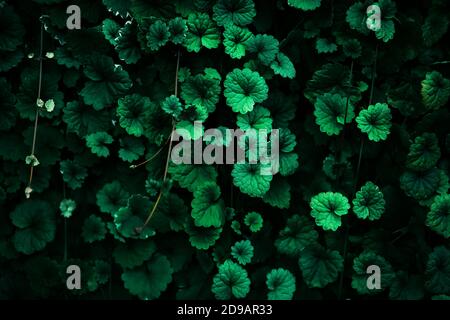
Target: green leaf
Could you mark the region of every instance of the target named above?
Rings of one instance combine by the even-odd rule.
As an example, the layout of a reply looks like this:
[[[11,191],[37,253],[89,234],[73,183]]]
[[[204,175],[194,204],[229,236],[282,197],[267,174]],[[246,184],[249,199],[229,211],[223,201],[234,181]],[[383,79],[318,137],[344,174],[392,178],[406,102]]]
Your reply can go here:
[[[279,235],[275,242],[275,245],[279,253],[285,254],[292,257],[298,257],[303,249],[311,244],[316,242],[318,238],[318,233],[314,229],[314,225],[308,218],[304,216],[300,216],[296,214],[288,218],[286,225],[279,233]]]
[[[176,17],[176,18],[171,19],[168,24],[170,35],[171,33],[171,41],[175,44],[181,44],[184,42],[186,35],[188,28],[187,30],[187,25],[185,20],[180,17]]]
[[[158,50],[166,44],[169,40],[170,36],[169,27],[162,21],[158,20],[149,27],[148,32],[146,36],[147,42],[148,47],[153,51],[157,51]]]
[[[220,189],[215,183],[206,183],[198,187],[194,192],[194,198],[191,203],[192,207],[192,212],[191,214],[194,219],[195,225],[199,227],[215,227],[217,228],[222,226],[225,220],[225,207],[223,199],[221,199],[221,194]]]
[[[107,133],[105,132],[98,132],[86,136],[86,143],[93,153],[100,157],[108,157],[110,153],[110,152],[107,145],[111,144],[113,141],[113,137]]]
[[[387,42],[392,39],[393,39],[395,31],[395,27],[394,23],[392,19],[395,18],[396,11],[397,11],[395,2],[391,0],[379,0],[378,4],[380,8],[381,16],[381,28],[375,32],[376,38],[381,39],[385,42]],[[367,13],[368,16],[371,13]]]
[[[231,25],[244,26],[250,24],[253,20],[256,15],[255,5],[252,0],[218,0],[213,9],[213,18],[219,26],[226,26]]]
[[[15,51],[16,47],[22,44],[25,33],[25,29],[22,24],[19,17],[11,6],[5,5],[5,3],[0,3],[1,8],[0,13],[0,20],[2,23],[2,31],[0,34],[0,50],[11,51]]]
[[[102,24],[102,31],[105,37],[112,45],[116,45],[116,39],[118,35],[119,29],[120,31],[120,26],[118,23],[111,19],[105,19]]]
[[[239,222],[235,220],[231,222],[231,228],[236,234],[241,235],[242,235],[241,228],[241,226]]]
[[[123,27],[119,29],[117,36],[114,40],[115,42],[115,48],[119,55],[119,58],[128,64],[134,64],[138,62],[141,57],[141,53],[140,49],[139,44],[136,37],[137,29],[136,24],[129,21],[127,21]]]
[[[202,227],[196,227],[193,222],[186,223],[185,230],[189,236],[189,240],[192,246],[197,249],[202,250],[206,250],[215,244],[215,243],[220,237],[223,228],[216,228],[212,227],[208,228]]]
[[[10,70],[18,65],[22,60],[24,56],[23,52],[18,50],[14,51],[1,51],[0,49],[0,72],[5,72]]]
[[[267,203],[274,207],[280,208],[281,209],[285,209],[289,208],[291,199],[291,186],[286,179],[279,176],[275,175],[271,183],[269,191],[265,194],[263,198],[262,197],[263,202]]]
[[[223,43],[225,49],[225,53],[229,55],[234,59],[239,59],[246,55],[246,49],[248,42],[254,35],[246,28],[241,28],[237,26],[233,25],[227,25],[223,33],[224,38]]]
[[[385,209],[385,202],[383,194],[377,185],[369,181],[356,193],[356,197],[353,201],[353,210],[357,217],[361,219],[375,220],[380,219]]]
[[[134,136],[139,137],[143,135],[145,131],[148,111],[151,107],[152,103],[148,97],[144,97],[138,94],[131,94],[133,95],[128,95],[118,100],[117,114],[119,118],[119,122],[121,127],[125,129],[127,133]]]
[[[361,56],[362,48],[360,42],[356,39],[349,39],[343,43],[343,51],[346,56],[352,58],[352,59],[356,59],[360,57]]]
[[[439,8],[433,7],[435,8],[431,9],[429,15],[425,19],[424,23],[422,26],[422,35],[425,45],[429,47],[433,45],[439,41],[447,32],[450,21],[448,16],[446,15],[445,8]]]
[[[77,101],[72,101],[67,103],[65,108],[63,110],[63,121],[67,124],[67,128],[69,132],[76,132],[80,137],[84,137],[85,135],[101,131],[106,131],[110,126],[110,120],[109,113],[105,110],[97,111],[92,108],[87,107]]]
[[[266,279],[266,284],[269,290],[268,295],[268,300],[291,300],[296,290],[296,283],[294,275],[288,270],[281,268],[277,268],[279,269],[274,269],[267,274]]]
[[[188,51],[193,52],[199,52],[202,47],[209,49],[217,48],[220,43],[220,35],[218,29],[214,23],[207,14],[203,13],[194,13],[189,15],[187,21],[188,31],[184,43]]]
[[[148,20],[149,17],[154,17],[159,18],[175,14],[174,9],[174,4],[170,2],[159,0],[149,2],[144,0],[132,0],[130,10],[133,17],[141,24]]]
[[[41,297],[48,298],[51,294],[52,290],[62,281],[60,274],[60,264],[54,260],[53,260],[48,257],[38,256],[27,260],[22,266],[26,274],[26,278],[31,290]]]
[[[235,243],[231,248],[231,255],[239,264],[244,265],[250,263],[253,256],[254,249],[250,241],[248,240],[243,240]]]
[[[381,24],[381,28],[375,32],[376,38],[382,40],[383,42],[387,42],[393,39],[395,32],[395,25],[393,21],[391,20],[383,20],[382,18]]]
[[[296,144],[296,139],[295,135],[291,133],[289,129],[285,128],[281,128],[279,131],[279,148],[280,152],[279,155],[279,171],[282,176],[286,176],[294,174],[297,169],[299,165],[298,160],[298,155],[293,151]]]
[[[231,174],[233,178],[233,184],[240,189],[240,191],[252,197],[262,197],[268,192],[273,176],[263,174],[264,167],[260,164],[241,163],[243,164],[236,163],[234,166]]]
[[[127,205],[127,201],[129,197],[129,194],[122,186],[118,181],[113,181],[113,182],[105,184],[97,193],[96,197],[97,201],[96,202],[101,212],[112,214],[112,215],[122,207],[124,207]]]
[[[255,212],[250,212],[246,214],[244,218],[244,223],[250,230],[250,231],[254,233],[259,231],[262,229],[263,225],[263,219],[261,215],[259,213]]]
[[[367,18],[366,14],[367,6],[363,3],[359,2],[355,2],[354,4],[350,6],[346,13],[346,20],[349,24],[352,29],[356,30],[361,33],[366,35],[370,33],[370,29],[367,28],[366,22]]]
[[[323,248],[323,247],[317,244],[313,244],[304,249],[298,261],[305,283],[311,288],[323,288],[327,285],[336,281],[339,273],[343,268],[343,259],[338,251]]]
[[[55,57],[58,64],[65,66],[69,68],[73,68],[78,70],[80,68],[81,64],[77,57],[75,57],[73,52],[71,51],[66,47],[58,47],[55,51]]]
[[[433,168],[423,172],[409,171],[405,171],[400,177],[400,185],[407,195],[414,198],[418,200],[423,200],[429,197],[438,189],[440,181],[440,172],[437,168]]]
[[[89,217],[85,219],[82,229],[82,233],[81,234],[85,242],[90,243],[97,241],[103,240],[105,237],[107,232],[105,223],[103,222],[101,218],[95,215],[90,215]]]
[[[425,285],[428,291],[437,294],[450,294],[450,250],[443,246],[439,246],[434,248],[432,252],[429,254],[425,272],[426,280]]]
[[[294,79],[296,75],[295,67],[288,57],[284,54],[280,52],[280,53],[277,54],[276,58],[270,65],[271,69],[275,72],[274,73],[279,75],[285,78]]]
[[[294,96],[287,96],[276,90],[270,92],[268,99],[263,102],[263,105],[269,109],[271,113],[273,120],[273,128],[286,128],[291,120],[294,119],[297,106],[296,103],[298,99]]]
[[[130,293],[137,296],[141,299],[146,300],[155,299],[159,297],[163,291],[165,291],[168,285],[172,280],[172,276],[173,270],[169,261],[166,256],[158,254],[154,254],[150,260],[146,262],[141,266],[125,270],[121,277],[124,283],[125,288],[130,291]]]
[[[237,124],[239,128],[245,131],[250,129],[261,130],[267,130],[268,133],[272,128],[272,119],[269,110],[265,108],[260,106],[256,106],[253,110],[245,114],[237,114],[237,120],[236,124]]]
[[[380,292],[384,290],[390,286],[395,278],[395,274],[390,263],[385,259],[381,256],[370,250],[367,250],[362,252],[359,256],[355,257],[353,263],[353,267],[354,273],[352,277],[352,281],[351,286],[360,294],[375,294]],[[378,266],[381,271],[380,275],[381,283],[381,289],[375,288],[371,289],[367,286],[368,274],[367,270],[369,266],[373,265]]]
[[[171,95],[164,100],[161,105],[162,110],[164,111],[173,117],[177,119],[178,119],[180,115],[183,110],[183,107],[179,99],[175,95]]]
[[[337,46],[335,43],[331,42],[327,39],[322,38],[318,38],[316,42],[316,48],[318,53],[332,53],[336,51],[337,51]]]
[[[123,268],[127,268],[127,269],[140,266],[146,261],[150,260],[150,259],[156,250],[156,246],[153,240],[130,240],[125,243],[120,243],[114,248],[113,255],[115,261]]]
[[[312,103],[315,104],[317,98],[326,94],[337,94],[351,97],[351,101],[359,99],[360,93],[359,89],[352,86],[349,80],[350,78],[350,69],[347,67],[337,63],[331,64],[332,63],[327,63],[313,73],[312,79],[308,80],[304,94],[307,99]]]
[[[23,138],[20,134],[8,133],[2,133],[0,136],[0,155],[4,160],[19,161],[23,161],[29,151],[27,147],[23,142]]]
[[[216,105],[219,101],[219,97],[221,92],[220,82],[220,78],[213,77],[207,74],[206,75],[207,70],[205,69],[205,74],[200,74],[193,76],[188,77],[187,80],[182,83],[181,88],[181,96],[187,104],[193,104],[194,106],[207,108],[208,112],[215,112]]]
[[[270,35],[262,34],[258,34],[248,40],[247,44],[247,48],[248,52],[256,54],[259,60],[265,65],[270,65],[274,61],[276,57],[279,52],[279,43],[277,39]]]
[[[145,129],[145,136],[154,144],[158,146],[162,145],[166,140],[170,137],[172,128],[171,124],[172,120],[170,116],[164,112],[161,112],[160,108],[157,104],[151,103],[146,111],[147,111],[147,115]]]
[[[109,11],[115,15],[119,15],[123,18],[125,18],[131,5],[132,0],[102,0],[103,3]]]
[[[361,110],[356,120],[358,127],[362,132],[367,133],[369,140],[377,142],[381,140],[386,140],[390,132],[391,123],[392,117],[390,110],[387,104],[383,103],[378,103],[374,105],[370,105],[366,110]]]
[[[422,135],[415,138],[414,142],[410,146],[409,152],[407,156],[407,160],[406,165],[408,169],[419,171],[425,171],[434,167],[437,163],[441,156],[440,147],[439,149],[438,139],[436,135],[432,133],[423,133]]]
[[[71,217],[73,212],[76,208],[76,206],[77,206],[75,201],[71,199],[63,199],[60,204],[59,208],[61,211],[61,215],[65,218],[69,218]]]
[[[260,103],[267,99],[268,95],[268,88],[264,78],[261,77],[258,72],[252,71],[247,68],[243,69],[235,69],[227,75],[224,84],[225,88],[224,95],[226,98],[227,105],[231,107],[234,112],[239,112],[243,114],[253,110],[255,103]]]
[[[56,227],[53,208],[46,202],[38,200],[28,200],[27,202],[20,204],[11,212],[10,217],[13,224],[17,228],[12,238],[12,242],[16,250],[27,255],[43,250],[47,244],[54,240]]]
[[[219,266],[218,273],[214,276],[213,280],[212,291],[217,299],[221,300],[225,300],[233,298],[245,298],[250,290],[250,281],[248,277],[247,271],[237,264],[227,259],[224,263]]]
[[[163,195],[156,212],[152,220],[149,225],[154,227],[157,230],[161,232],[167,232],[171,230],[177,232],[183,230],[186,223],[189,218],[188,208],[185,204],[183,200],[177,195],[172,193],[168,194],[170,186],[167,186],[168,182],[166,180],[166,184],[162,184],[161,188]]]
[[[119,157],[123,160],[130,163],[134,161],[139,159],[140,157],[144,155],[145,149],[144,145],[143,144],[139,139],[131,137],[126,137],[122,139],[120,139],[120,142]]]
[[[128,200],[126,207],[122,207],[113,213],[114,223],[119,233],[125,238],[142,239],[146,239],[155,234],[154,230],[148,226],[147,227],[143,227],[152,206],[152,204],[147,197],[140,195],[132,195]],[[139,232],[139,229],[144,228]]]
[[[426,74],[426,78],[421,82],[422,87],[421,91],[423,103],[429,110],[438,109],[446,104],[450,96],[450,80],[443,77],[442,74],[436,71],[433,71]]]
[[[450,194],[443,194],[435,197],[427,216],[425,224],[433,230],[446,238],[450,237]]]
[[[333,135],[338,135],[343,128],[345,124],[350,123],[354,117],[354,108],[351,102],[346,98],[338,94],[333,94],[327,93],[318,97],[314,105],[314,115],[316,119],[316,123],[320,126],[320,131],[325,133],[330,136]]]
[[[172,178],[179,183],[182,188],[185,188],[192,192],[193,192],[199,187],[206,182],[215,182],[217,177],[217,172],[214,167],[206,165],[191,165],[182,164],[178,165],[173,165],[169,166],[169,172]]]
[[[422,299],[424,295],[423,286],[423,280],[421,276],[415,275],[410,275],[403,271],[396,272],[396,276],[390,288],[389,295],[390,299],[403,300],[418,300]]]
[[[313,10],[317,9],[321,4],[321,0],[287,0],[288,4],[293,7],[299,9],[306,11]]]
[[[310,203],[311,211],[311,216],[315,218],[315,221],[317,225],[322,227],[325,230],[329,230],[336,231],[341,224],[341,216],[348,214],[348,209],[350,209],[350,205],[347,198],[340,193],[328,192],[323,192],[313,197],[312,198]]]
[[[83,98],[85,103],[93,106],[95,110],[100,110],[113,103],[114,99],[128,91],[132,85],[129,75],[120,65],[114,65],[113,60],[107,56],[94,55],[90,60],[88,65],[84,69],[85,76],[91,80],[86,82],[84,87],[80,92],[80,94]]]
[[[63,180],[67,183],[68,187],[74,190],[80,188],[88,174],[87,169],[81,165],[74,161],[70,160],[60,161],[60,171],[63,176]]]

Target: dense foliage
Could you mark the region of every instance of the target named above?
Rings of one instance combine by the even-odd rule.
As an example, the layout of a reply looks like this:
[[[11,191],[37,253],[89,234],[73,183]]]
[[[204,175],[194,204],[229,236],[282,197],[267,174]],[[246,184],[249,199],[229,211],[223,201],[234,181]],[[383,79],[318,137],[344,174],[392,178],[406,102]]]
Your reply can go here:
[[[168,0],[80,0],[82,29],[68,30],[66,9],[73,1],[59,0],[0,1],[0,298],[43,298],[229,299],[234,298],[269,299],[448,299],[450,295],[450,205],[449,185],[450,117],[450,38],[448,32],[450,5],[446,0],[396,2],[392,0],[378,0],[382,15],[380,30],[368,30],[366,10],[373,1],[293,0]],[[197,140],[207,128],[280,129],[280,172],[273,175],[259,175],[260,164],[174,164],[167,160],[173,127],[185,129]],[[82,271],[82,290],[66,289],[66,266],[78,264]],[[381,268],[381,289],[369,290],[366,285],[367,267],[374,264]],[[227,137],[203,144],[230,145]],[[203,121],[203,128],[195,128],[193,121]]]

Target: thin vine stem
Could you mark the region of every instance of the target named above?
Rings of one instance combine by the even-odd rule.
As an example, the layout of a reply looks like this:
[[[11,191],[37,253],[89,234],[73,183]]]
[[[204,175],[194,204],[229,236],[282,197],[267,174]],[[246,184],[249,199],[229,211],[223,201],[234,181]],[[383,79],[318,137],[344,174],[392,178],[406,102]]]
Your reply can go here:
[[[164,172],[162,185],[156,200],[144,224],[140,227],[136,228],[136,232],[139,233],[145,228],[152,218],[155,213],[163,194],[164,189],[168,171],[170,160],[171,151],[172,151],[173,134],[175,130],[175,122],[176,121],[172,120],[172,127],[170,137],[169,145]],[[177,55],[177,59],[175,75],[175,83],[174,94],[177,98],[178,94],[178,79],[179,75],[180,55],[180,50],[178,50]]]
[[[162,151],[169,141],[169,138],[170,140],[172,136],[170,134],[166,140],[166,141],[162,147],[157,150],[150,158],[136,165],[131,165],[130,167],[131,169],[135,169],[150,162]]]
[[[67,234],[67,218],[64,218],[64,252],[63,261],[67,261],[68,255],[68,251]]]
[[[347,254],[350,225],[346,222],[346,227],[344,244],[343,255],[343,269],[340,276],[338,295],[338,299],[341,300],[342,296],[343,286],[343,281],[345,272],[346,258]],[[364,136],[362,136],[360,142],[360,146],[359,150],[357,167],[355,177],[353,188],[353,190],[355,193],[359,177],[360,167],[361,169],[362,156],[364,148],[364,144],[365,140]],[[373,98],[374,87],[375,81],[377,64],[378,50],[378,42],[375,49],[374,65],[373,66],[371,78],[371,86],[369,100],[369,105],[371,105]],[[347,107],[348,105],[348,99],[347,101]],[[345,117],[344,119],[344,125],[345,123]],[[353,61],[352,66],[353,68]]]
[[[348,223],[345,223],[346,229],[345,236],[343,253],[344,255],[344,264],[343,269],[340,275],[339,284],[338,299],[340,300],[342,295],[343,285],[345,266],[345,258],[347,250],[349,233],[349,227]],[[344,116],[343,130],[341,136],[340,146],[341,154],[342,156],[343,143],[344,145],[345,137],[345,127],[347,119],[349,105],[350,95],[348,95],[347,98],[346,102],[346,106]],[[353,72],[354,65],[354,61],[352,58],[350,69],[349,81],[349,85],[351,88],[352,84]]]
[[[378,45],[377,43],[375,50],[374,65],[372,71],[371,88],[369,99],[369,106],[372,102],[373,98],[374,86],[376,75],[377,64],[378,50]]]
[[[344,117],[344,121],[343,125],[344,125],[343,129],[343,133],[342,136],[344,136],[346,121],[347,121],[348,111],[349,105],[350,95],[348,95],[346,101],[346,105]],[[352,59],[350,68],[349,81],[349,85],[351,88],[352,84],[353,71],[354,65],[354,60]]]
[[[450,64],[450,61],[439,61],[431,63],[431,65],[446,64]]]
[[[346,104],[344,116],[343,128],[340,141],[340,148],[342,152],[343,145],[345,140],[345,135],[346,123],[348,115],[349,104],[350,100],[350,95],[348,95],[346,100]],[[353,86],[352,85],[353,72],[354,64],[354,60],[352,59],[350,67],[349,82],[349,87]]]
[[[41,98],[42,79],[43,69],[43,41],[44,25],[41,20],[40,38],[39,63],[39,69],[38,90],[36,102]],[[31,155],[33,156],[35,155],[37,135],[37,131],[39,118],[39,108],[40,107],[36,106],[35,121],[34,120],[33,138],[32,142]],[[29,181],[28,184],[28,189],[31,190],[32,183],[34,170],[34,166],[32,164],[30,167]]]
[[[346,258],[348,245],[349,231],[350,227],[347,220],[346,222],[348,223],[344,224],[346,225],[344,245],[343,254],[343,267],[342,271],[340,275],[339,284],[338,299],[341,300],[342,296],[343,287],[345,270]]]
[[[234,191],[233,182],[230,178],[230,207],[233,208],[234,199],[232,198],[234,198],[233,195]]]
[[[304,20],[303,16],[298,22],[291,30],[285,38],[280,42],[279,47],[280,49],[284,47],[290,40],[293,35],[294,35],[298,28],[299,29],[303,24]]]
[[[360,170],[361,166],[363,150],[364,150],[365,137],[364,134],[361,138],[360,147],[359,151],[357,167],[355,176],[354,187],[355,192],[358,183]],[[376,75],[377,64],[378,50],[378,42],[375,49],[374,65],[372,71],[371,87],[369,99],[369,104],[367,105],[371,105],[373,100],[374,86]]]
[[[68,257],[68,250],[67,231],[67,222],[68,218],[64,217],[64,248],[63,261],[66,261]],[[66,199],[66,188],[64,180],[63,183],[63,199]]]
[[[359,176],[362,160],[362,156],[364,148],[365,140],[365,139],[363,135],[360,140],[360,146],[358,156],[357,168],[356,171],[354,183],[354,188],[353,186],[354,191],[356,191],[357,183],[358,185]]]

